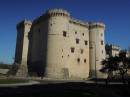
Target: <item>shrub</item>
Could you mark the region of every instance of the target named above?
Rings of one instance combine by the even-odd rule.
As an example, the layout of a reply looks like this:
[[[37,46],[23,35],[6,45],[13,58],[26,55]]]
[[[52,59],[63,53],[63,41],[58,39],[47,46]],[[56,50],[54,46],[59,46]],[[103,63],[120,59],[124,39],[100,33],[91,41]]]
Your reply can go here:
[[[3,69],[10,69],[11,67],[11,65],[7,64],[0,64],[0,68]]]

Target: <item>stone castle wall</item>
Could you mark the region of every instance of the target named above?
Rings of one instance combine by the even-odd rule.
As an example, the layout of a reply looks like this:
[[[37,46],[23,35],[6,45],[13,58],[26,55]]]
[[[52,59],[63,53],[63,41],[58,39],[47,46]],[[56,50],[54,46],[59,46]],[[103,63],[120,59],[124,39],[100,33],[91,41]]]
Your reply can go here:
[[[35,72],[41,73],[44,77],[57,78],[88,78],[90,74],[90,71],[94,72],[95,68],[95,58],[99,60],[97,61],[96,62],[96,68],[97,72],[101,67],[100,64],[101,60],[105,58],[104,36],[105,25],[102,23],[89,23],[74,19],[70,17],[70,13],[68,11],[59,9],[51,9],[53,10],[49,10],[44,14],[36,19],[32,22],[32,25],[24,25],[24,29],[25,27],[27,29],[22,31],[18,29],[18,33],[25,32],[24,37],[28,35],[29,41],[25,39],[23,41],[23,48],[20,47],[18,42],[16,46],[22,49],[22,55],[21,53],[16,53],[16,60],[18,55],[22,57],[22,59],[18,59],[22,62],[26,62],[28,65],[29,71],[33,71],[32,68],[33,67],[35,68]],[[17,43],[20,39],[18,37]],[[95,46],[96,44],[96,48],[94,51]],[[17,52],[17,48],[16,47],[16,52]],[[95,55],[95,51],[96,49],[96,54]]]
[[[117,56],[118,56],[120,51],[121,51],[121,48],[119,46],[106,44],[105,48],[106,50],[106,54],[109,56],[114,56],[112,57]]]

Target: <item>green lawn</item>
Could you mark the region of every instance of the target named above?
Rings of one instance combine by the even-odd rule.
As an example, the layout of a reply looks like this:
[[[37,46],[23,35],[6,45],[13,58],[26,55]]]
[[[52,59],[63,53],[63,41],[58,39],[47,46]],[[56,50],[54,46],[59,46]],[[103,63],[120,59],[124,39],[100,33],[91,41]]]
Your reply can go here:
[[[11,78],[7,78],[5,79],[0,79],[0,84],[9,84],[22,83],[27,83],[29,81],[25,79],[21,79]]]

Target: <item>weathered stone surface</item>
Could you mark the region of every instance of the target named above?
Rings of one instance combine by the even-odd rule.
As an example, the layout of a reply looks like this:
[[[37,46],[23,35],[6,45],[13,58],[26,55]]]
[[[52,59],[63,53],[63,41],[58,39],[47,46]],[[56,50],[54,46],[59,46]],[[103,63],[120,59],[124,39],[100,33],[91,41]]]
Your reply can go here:
[[[95,68],[98,72],[101,67],[101,60],[105,58],[104,36],[105,25],[102,23],[96,23],[98,22],[90,23],[81,21],[70,17],[70,13],[68,11],[60,9],[54,9],[50,10],[46,11],[47,12],[33,21],[33,22],[25,20],[17,25],[18,34],[17,39],[16,51],[15,58],[15,62],[20,64],[20,68],[16,74],[17,76],[22,75],[26,76],[26,71],[27,73],[26,67],[29,67],[27,72],[37,72],[38,75],[43,77],[63,79],[79,78],[83,79],[84,78],[88,78],[90,72],[95,70]],[[21,65],[23,64],[28,64],[26,65]],[[95,67],[96,64],[96,69]]]
[[[8,76],[23,77],[27,77],[28,76],[28,72],[27,63],[26,65],[24,64],[20,64],[14,63],[8,73]]]

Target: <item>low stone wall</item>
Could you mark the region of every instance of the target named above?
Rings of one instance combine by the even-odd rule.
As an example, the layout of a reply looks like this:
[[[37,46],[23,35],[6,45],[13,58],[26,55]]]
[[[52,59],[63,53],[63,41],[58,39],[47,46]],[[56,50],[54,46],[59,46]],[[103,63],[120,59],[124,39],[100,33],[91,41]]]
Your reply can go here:
[[[0,74],[8,74],[6,73],[10,70],[8,69],[0,69]]]

